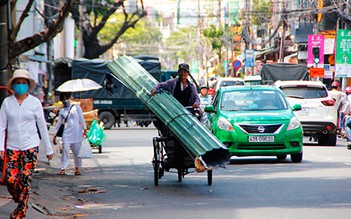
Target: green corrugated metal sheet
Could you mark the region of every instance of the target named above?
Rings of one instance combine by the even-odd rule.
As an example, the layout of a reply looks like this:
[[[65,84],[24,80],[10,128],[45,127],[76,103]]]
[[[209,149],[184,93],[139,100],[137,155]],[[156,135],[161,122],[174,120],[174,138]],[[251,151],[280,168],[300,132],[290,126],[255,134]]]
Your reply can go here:
[[[125,56],[119,58],[108,64],[108,66],[115,75],[120,80],[142,100],[153,112],[175,135],[182,143],[189,153],[194,157],[201,157],[208,167],[212,167],[224,164],[230,162],[230,154],[225,146],[207,129],[186,109],[171,95],[166,92],[159,92],[154,95],[155,96],[149,97],[150,92],[158,82],[144,69],[131,57]]]

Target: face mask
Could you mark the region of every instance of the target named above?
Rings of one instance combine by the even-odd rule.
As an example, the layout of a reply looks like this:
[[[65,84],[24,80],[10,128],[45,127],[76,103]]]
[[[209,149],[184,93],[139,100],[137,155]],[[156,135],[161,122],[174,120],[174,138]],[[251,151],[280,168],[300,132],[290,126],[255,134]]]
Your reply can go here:
[[[14,83],[13,88],[16,93],[17,94],[21,95],[26,93],[27,92],[29,88],[28,84],[15,84]]]
[[[63,100],[62,102],[64,106],[64,107],[68,107],[70,104],[70,100]]]

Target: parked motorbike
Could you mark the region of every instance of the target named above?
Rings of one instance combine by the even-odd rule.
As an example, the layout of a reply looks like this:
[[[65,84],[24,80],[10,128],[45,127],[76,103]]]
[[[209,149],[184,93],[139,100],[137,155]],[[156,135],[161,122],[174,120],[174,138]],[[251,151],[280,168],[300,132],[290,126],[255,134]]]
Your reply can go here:
[[[43,105],[44,111],[44,115],[46,122],[48,130],[49,130],[50,126],[52,126],[54,124],[55,120],[58,116],[59,112],[59,109],[55,108],[51,108],[51,104],[50,103],[46,103],[48,104]]]

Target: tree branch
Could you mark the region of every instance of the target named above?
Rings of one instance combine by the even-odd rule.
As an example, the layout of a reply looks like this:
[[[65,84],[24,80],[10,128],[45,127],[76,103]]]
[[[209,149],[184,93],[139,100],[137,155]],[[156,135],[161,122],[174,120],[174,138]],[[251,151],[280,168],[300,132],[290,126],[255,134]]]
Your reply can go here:
[[[62,7],[58,14],[58,17],[51,22],[47,28],[46,28],[42,31],[30,37],[25,38],[10,45],[10,56],[9,54],[10,59],[12,59],[21,54],[36,47],[44,42],[46,42],[53,39],[58,33],[62,31],[65,19],[68,15],[73,4],[74,0],[67,0],[65,4]]]
[[[26,7],[22,13],[17,23],[13,28],[10,35],[10,39],[14,41],[15,41],[15,39],[17,35],[22,24],[26,17],[28,17],[28,13],[33,4],[34,0],[29,0],[26,6]]]
[[[111,15],[122,5],[123,5],[123,1],[120,1],[116,3],[115,2],[114,7],[113,7],[108,11],[105,13],[100,23],[96,26],[92,28],[92,34],[95,35],[105,26],[106,22]]]
[[[104,52],[105,52],[115,44],[120,37],[128,28],[133,27],[134,27],[137,22],[142,18],[145,16],[146,16],[146,12],[143,10],[141,15],[140,15],[133,21],[129,20],[125,20],[122,26],[118,32],[112,40],[107,44],[101,46],[101,50]],[[133,17],[137,14],[139,13],[135,12],[132,16]]]

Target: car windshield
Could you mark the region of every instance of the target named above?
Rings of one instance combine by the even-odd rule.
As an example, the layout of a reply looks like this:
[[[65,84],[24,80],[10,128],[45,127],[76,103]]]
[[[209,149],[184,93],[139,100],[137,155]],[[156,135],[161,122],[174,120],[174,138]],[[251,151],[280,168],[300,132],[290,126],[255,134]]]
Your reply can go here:
[[[297,98],[302,99],[306,99],[323,98],[328,96],[327,90],[325,88],[321,87],[282,87],[281,89],[287,97]]]
[[[238,91],[227,91],[222,94],[221,102],[220,106],[221,110],[230,111],[251,111],[274,110],[286,110],[288,107],[283,95],[280,92],[271,90],[242,90]]]

